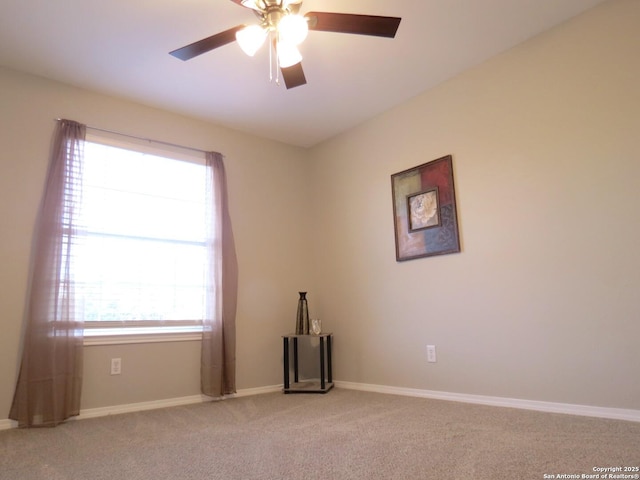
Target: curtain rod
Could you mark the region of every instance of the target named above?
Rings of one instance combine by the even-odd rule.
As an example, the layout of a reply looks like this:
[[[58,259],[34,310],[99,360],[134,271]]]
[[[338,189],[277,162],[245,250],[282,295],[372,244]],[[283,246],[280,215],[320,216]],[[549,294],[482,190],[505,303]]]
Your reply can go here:
[[[190,147],[168,142],[127,134],[115,131],[92,126],[88,125],[85,125],[86,128],[92,130],[116,135],[158,144],[197,152],[200,153],[207,153],[207,151],[198,148]],[[57,118],[54,120],[59,121],[64,120],[60,118]]]

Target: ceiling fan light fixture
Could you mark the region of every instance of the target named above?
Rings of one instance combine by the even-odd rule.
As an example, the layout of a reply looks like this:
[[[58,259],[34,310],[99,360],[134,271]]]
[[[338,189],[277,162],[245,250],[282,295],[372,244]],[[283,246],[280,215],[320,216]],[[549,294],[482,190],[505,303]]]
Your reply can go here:
[[[259,1],[260,0],[241,0],[241,5],[245,7],[260,11],[262,9],[257,5]]]
[[[286,9],[287,8],[291,5],[294,4],[301,4],[302,2],[302,0],[282,0],[282,7]]]
[[[277,27],[280,40],[294,45],[299,45],[306,39],[308,32],[308,24],[306,18],[300,15],[289,14],[284,16],[279,22]]]
[[[277,44],[277,53],[279,66],[282,68],[287,68],[297,64],[302,61],[302,56],[296,46],[296,45],[287,42],[279,41]]]
[[[288,90],[307,83],[301,62],[303,57],[297,47],[305,40],[309,30],[394,38],[402,18],[396,17],[326,12],[307,12],[304,16],[298,15],[301,9],[303,0],[232,0],[232,2],[252,11],[259,19],[258,25],[238,25],[170,52],[172,56],[184,61],[231,43],[235,40],[247,55],[254,56],[269,36],[268,54],[269,58],[269,79],[279,85],[280,73]]]
[[[268,31],[259,25],[250,25],[236,32],[236,40],[243,51],[249,56],[254,56],[257,51],[264,44]]]

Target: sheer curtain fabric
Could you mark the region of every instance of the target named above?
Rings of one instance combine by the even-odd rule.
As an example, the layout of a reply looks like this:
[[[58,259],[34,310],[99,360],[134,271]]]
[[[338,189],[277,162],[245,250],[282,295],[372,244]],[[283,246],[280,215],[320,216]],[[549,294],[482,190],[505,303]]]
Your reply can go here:
[[[81,393],[83,354],[83,321],[81,313],[75,310],[74,289],[70,251],[76,238],[77,221],[80,206],[83,147],[86,130],[85,126],[72,121],[62,120],[57,123],[49,163],[44,194],[40,206],[34,232],[25,313],[25,326],[21,366],[9,418],[18,421],[19,427],[54,426],[68,418],[79,414]]]
[[[84,317],[81,308],[81,292],[76,293],[73,270],[73,250],[86,236],[86,228],[81,224],[83,156],[87,126],[68,120],[60,120],[56,127],[44,193],[35,227],[25,313],[25,327],[21,365],[9,418],[18,421],[20,427],[54,426],[79,413],[82,382]],[[219,397],[236,392],[235,367],[235,321],[237,298],[237,260],[228,208],[226,177],[222,155],[216,152],[206,152],[207,178],[205,223],[207,228],[206,293],[201,352],[201,390],[206,396]]]
[[[235,321],[237,302],[237,288],[238,278],[237,261],[228,207],[226,176],[222,155],[216,152],[206,152],[207,174],[209,175],[207,204],[212,210],[206,214],[208,221],[208,240],[210,244],[207,271],[208,290],[206,312],[203,322],[203,334],[201,354],[201,390],[203,394],[213,397],[219,397],[236,392],[235,365],[235,338],[236,334]]]

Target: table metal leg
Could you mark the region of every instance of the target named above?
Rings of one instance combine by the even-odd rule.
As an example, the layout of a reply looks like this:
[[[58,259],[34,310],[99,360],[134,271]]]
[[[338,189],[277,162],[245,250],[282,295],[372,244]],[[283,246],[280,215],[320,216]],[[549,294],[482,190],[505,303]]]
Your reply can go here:
[[[299,382],[298,356],[298,338],[294,336],[293,341],[293,353],[294,359],[293,357],[294,365],[294,382],[297,383]]]
[[[321,390],[325,389],[325,347],[324,337],[320,337],[320,374]]]
[[[333,383],[332,374],[332,336],[328,334],[327,339],[327,379],[329,383]]]
[[[288,390],[290,386],[289,379],[289,339],[285,337],[283,339],[283,358],[284,368],[283,372],[284,386],[284,390]]]

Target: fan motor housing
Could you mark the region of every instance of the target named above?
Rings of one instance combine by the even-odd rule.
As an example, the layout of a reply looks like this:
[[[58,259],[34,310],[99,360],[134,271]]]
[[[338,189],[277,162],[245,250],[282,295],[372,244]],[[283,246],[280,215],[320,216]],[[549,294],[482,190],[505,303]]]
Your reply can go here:
[[[276,30],[278,25],[280,21],[287,13],[283,8],[275,6],[277,7],[267,7],[267,8],[263,15],[263,22],[269,29]]]

